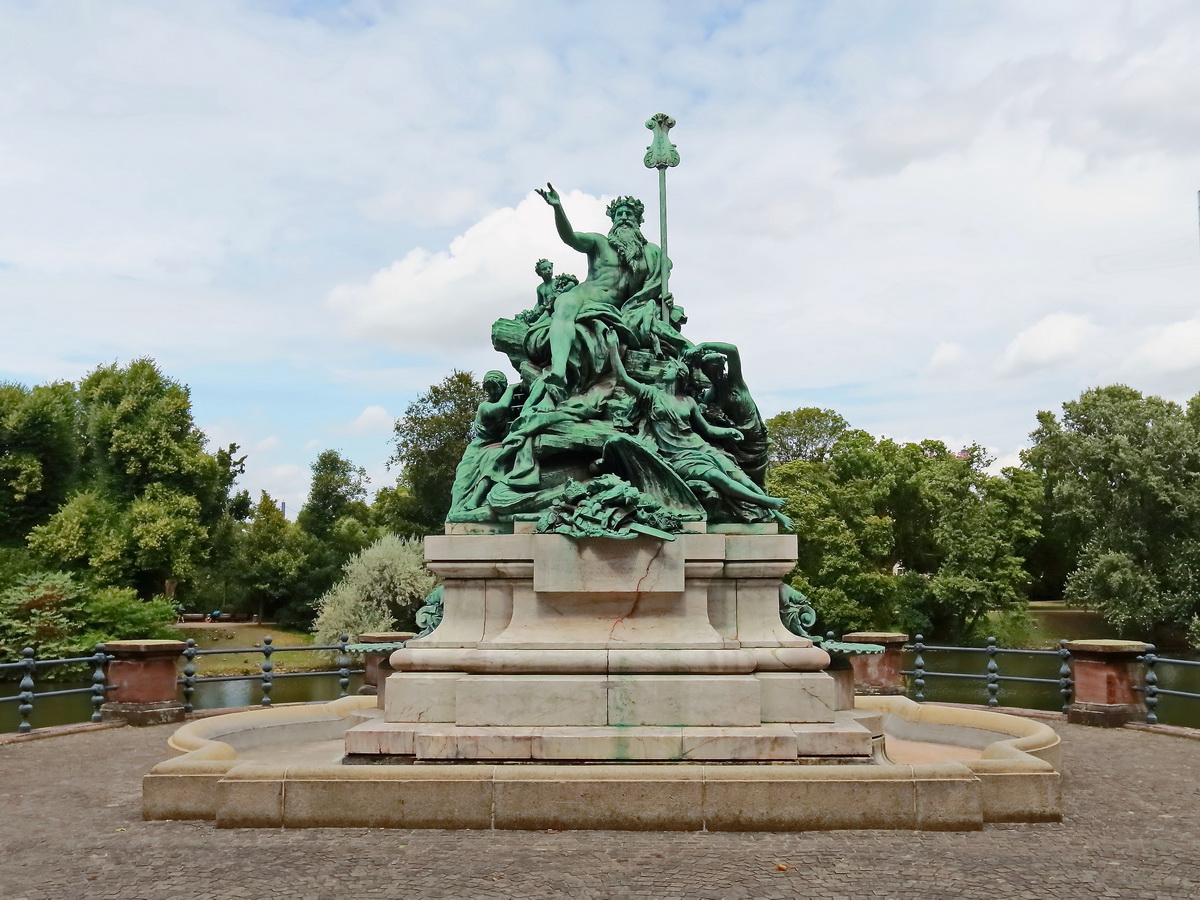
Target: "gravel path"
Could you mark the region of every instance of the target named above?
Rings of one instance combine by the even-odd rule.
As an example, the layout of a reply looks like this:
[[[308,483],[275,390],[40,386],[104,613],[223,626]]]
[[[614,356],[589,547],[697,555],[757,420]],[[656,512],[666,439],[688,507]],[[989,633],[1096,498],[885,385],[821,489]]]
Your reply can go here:
[[[748,833],[482,832],[371,830],[219,830],[204,822],[143,822],[140,818],[140,778],[167,754],[165,742],[172,727],[110,729],[0,746],[0,900],[72,900],[86,898],[199,900],[285,896],[310,900],[354,898],[654,898],[789,898],[1151,898],[1200,898],[1200,741],[1138,731],[1094,729],[1055,723],[1065,748],[1065,819],[1062,824],[1002,825],[971,833],[879,832]]]

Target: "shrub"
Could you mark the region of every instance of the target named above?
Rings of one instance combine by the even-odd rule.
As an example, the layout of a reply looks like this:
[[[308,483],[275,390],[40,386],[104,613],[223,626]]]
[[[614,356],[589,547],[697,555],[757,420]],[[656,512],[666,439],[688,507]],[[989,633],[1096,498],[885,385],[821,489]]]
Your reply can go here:
[[[0,659],[11,661],[19,658],[25,646],[33,647],[41,658],[90,655],[98,643],[111,640],[168,638],[174,636],[170,627],[176,619],[174,604],[161,596],[149,601],[138,600],[134,589],[96,586],[84,578],[60,571],[35,571],[15,576],[0,592]]]
[[[355,638],[364,633],[393,630],[396,626],[413,629],[415,613],[428,593],[437,583],[437,577],[424,567],[423,546],[419,539],[405,539],[389,534],[376,541],[360,553],[350,558],[343,568],[343,577],[317,601],[317,616],[312,627],[318,644],[335,643],[343,633]]]

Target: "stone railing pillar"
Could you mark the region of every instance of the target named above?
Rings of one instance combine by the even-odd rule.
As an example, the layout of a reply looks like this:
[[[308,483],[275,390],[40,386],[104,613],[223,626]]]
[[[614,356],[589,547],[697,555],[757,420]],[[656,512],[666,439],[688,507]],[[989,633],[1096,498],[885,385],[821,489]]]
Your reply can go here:
[[[363,657],[363,685],[359,690],[360,694],[377,694],[379,698],[379,707],[383,707],[383,696],[386,680],[394,672],[388,660],[395,647],[390,646],[377,652],[366,652]],[[378,632],[361,634],[358,639],[358,643],[392,645],[407,641],[417,636],[415,632]]]
[[[185,705],[178,699],[177,680],[177,663],[187,645],[181,640],[124,640],[106,642],[104,652],[112,657],[106,668],[106,680],[111,687],[101,708],[102,721],[117,721],[132,725],[152,725],[183,721]]]
[[[908,635],[903,633],[887,632],[883,633],[867,632],[857,632],[844,635],[841,640],[846,643],[860,643],[881,645],[885,648],[883,653],[852,655],[850,659],[854,670],[855,689],[858,693],[876,695],[904,695],[906,688],[903,674],[902,651]]]
[[[1132,721],[1144,721],[1147,710],[1137,688],[1141,681],[1141,668],[1137,658],[1149,649],[1149,645],[1139,641],[1107,640],[1080,640],[1066,642],[1066,648],[1071,652],[1071,666],[1074,685],[1074,698],[1067,711],[1067,722],[1104,727],[1118,727]]]

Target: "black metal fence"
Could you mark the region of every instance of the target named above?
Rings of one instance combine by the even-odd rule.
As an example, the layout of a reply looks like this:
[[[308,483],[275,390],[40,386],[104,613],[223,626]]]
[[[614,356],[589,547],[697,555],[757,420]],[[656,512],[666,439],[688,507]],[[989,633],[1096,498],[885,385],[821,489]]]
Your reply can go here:
[[[1146,669],[1141,689],[1147,710],[1147,723],[1154,724],[1159,722],[1158,709],[1161,696],[1185,698],[1194,702],[1200,700],[1200,692],[1163,688],[1159,687],[1158,667],[1165,666],[1170,672],[1172,667],[1180,667],[1180,670],[1197,675],[1196,681],[1200,681],[1200,661],[1165,658],[1157,656],[1155,645],[1151,645],[1141,659]]]
[[[351,675],[361,673],[363,669],[350,669],[351,658],[347,648],[349,637],[343,634],[338,644],[326,645],[306,645],[283,647],[275,647],[270,636],[264,637],[262,646],[251,648],[217,649],[203,650],[196,647],[194,639],[189,638],[182,655],[186,662],[177,683],[181,686],[185,713],[193,712],[192,699],[198,684],[207,683],[259,681],[261,693],[260,706],[268,707],[272,706],[271,693],[276,679],[310,677],[335,674],[339,676],[339,697],[347,696]],[[258,674],[200,676],[196,674],[195,658],[199,657],[259,652],[263,657]],[[332,651],[338,651],[337,669],[280,673],[274,672],[275,664],[272,660],[273,654],[302,651]]]
[[[347,647],[348,636],[343,636],[337,644],[276,647],[268,635],[261,646],[246,648],[197,649],[194,639],[188,639],[181,655],[184,665],[178,681],[185,713],[193,712],[193,698],[198,685],[225,682],[257,682],[260,690],[260,706],[272,706],[271,692],[276,680],[338,675],[339,697],[348,695],[351,676],[362,673],[362,668],[352,668],[351,654]],[[0,703],[16,703],[19,720],[16,733],[28,733],[34,729],[32,719],[37,701],[48,698],[87,694],[91,696],[90,722],[100,722],[106,696],[118,686],[108,680],[106,667],[113,659],[100,643],[92,656],[38,659],[33,648],[25,648],[19,661],[0,664],[0,679],[11,673],[19,676],[18,692],[0,698]],[[195,661],[198,656],[262,654],[262,660],[257,673],[230,675],[198,676]],[[297,651],[337,651],[336,668],[290,672],[276,672],[272,656]],[[36,677],[39,670],[70,666],[91,668],[90,686],[53,689],[53,681]],[[37,690],[39,682],[50,685],[51,689]]]
[[[1021,683],[1057,686],[1063,711],[1072,703],[1074,687],[1071,675],[1071,654],[1064,638],[1056,651],[997,647],[995,638],[989,638],[985,647],[968,647],[925,644],[922,634],[904,648],[913,654],[911,668],[902,670],[908,678],[908,694],[916,702],[925,702],[927,679],[956,679],[983,683],[987,706],[1001,706],[1004,699],[1003,685]],[[1142,694],[1146,709],[1146,721],[1150,724],[1160,723],[1160,699],[1165,696],[1183,699],[1185,704],[1173,705],[1167,723],[1200,727],[1200,661],[1161,657],[1152,643],[1137,659],[1143,666],[1142,683],[1134,688]],[[977,669],[931,667],[925,657],[930,654],[945,653],[979,655],[982,663]],[[1043,665],[1023,665],[1021,670],[1042,669],[1043,675],[1007,673],[1001,661],[1006,657],[1020,657]],[[1186,674],[1182,680],[1198,690],[1160,687],[1160,673],[1165,669],[1175,675]]]
[[[915,654],[912,670],[904,670],[903,674],[911,676],[911,695],[916,702],[924,702],[926,679],[930,677],[967,679],[985,682],[988,706],[999,706],[1002,682],[1057,685],[1062,699],[1061,708],[1065,711],[1073,699],[1073,685],[1070,666],[1070,652],[1067,648],[1068,640],[1060,641],[1059,650],[1038,650],[997,647],[995,637],[988,637],[986,647],[964,647],[929,645],[923,644],[923,635],[917,635],[911,647]],[[923,655],[931,651],[986,654],[987,661],[981,672],[954,672],[928,669]],[[1054,658],[1059,664],[1054,677],[1037,677],[1002,673],[997,657],[1008,654],[1019,654],[1024,657]]]
[[[106,681],[105,666],[111,658],[104,653],[104,644],[99,644],[93,656],[37,660],[34,649],[23,648],[21,661],[0,664],[0,677],[7,672],[20,672],[19,692],[14,695],[0,697],[0,702],[16,702],[20,721],[17,731],[26,734],[33,729],[30,719],[34,710],[35,699],[39,698],[86,694],[90,694],[93,708],[90,720],[98,723],[101,719],[101,706],[105,700],[106,692],[113,688]],[[91,686],[56,690],[37,691],[35,674],[39,668],[87,665],[92,667]]]
[[[908,678],[909,695],[917,702],[927,701],[926,688],[930,678],[981,683],[988,706],[1000,706],[1007,697],[1003,686],[1022,683],[1055,686],[1064,711],[1072,701],[1071,654],[1064,639],[1057,650],[1035,650],[997,647],[995,638],[989,638],[985,647],[927,645],[919,634],[905,649],[913,653],[911,667],[902,671]],[[346,635],[337,644],[276,647],[268,636],[259,647],[200,650],[190,638],[181,654],[184,665],[178,683],[185,712],[192,712],[195,693],[199,685],[226,682],[258,682],[260,706],[272,706],[271,692],[277,680],[337,675],[339,696],[347,696],[352,675],[361,674],[362,668],[353,668]],[[107,680],[106,667],[112,657],[104,652],[104,645],[98,645],[93,655],[67,658],[37,659],[33,649],[25,648],[19,661],[0,664],[0,680],[10,673],[20,676],[17,693],[0,697],[0,703],[17,703],[19,734],[34,730],[31,720],[38,699],[90,694],[92,723],[102,721],[101,707],[107,696],[116,686]],[[1161,657],[1152,644],[1139,659],[1145,671],[1139,688],[1147,708],[1146,722],[1160,723],[1162,698],[1172,698],[1166,723],[1200,727],[1200,661]],[[257,673],[207,676],[197,674],[197,657],[262,654]],[[273,656],[301,651],[336,651],[336,668],[277,673]],[[71,666],[91,669],[89,686],[53,689],[53,682],[36,677],[41,669]],[[962,666],[929,666],[925,656],[945,653],[978,655],[982,664],[978,668]],[[1014,672],[1003,660],[1020,657],[1025,662]],[[39,680],[51,686],[50,690],[37,690]],[[1169,687],[1162,686],[1162,674],[1168,674]],[[1039,674],[1018,674],[1032,669]]]

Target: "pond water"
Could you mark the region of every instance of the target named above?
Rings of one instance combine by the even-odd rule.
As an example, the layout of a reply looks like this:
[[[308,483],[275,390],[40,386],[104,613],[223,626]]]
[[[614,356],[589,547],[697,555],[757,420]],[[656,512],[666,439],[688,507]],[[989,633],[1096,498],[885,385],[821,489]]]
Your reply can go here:
[[[255,677],[251,680],[209,683],[198,682],[192,700],[193,707],[198,710],[258,705],[262,698],[260,678]],[[275,678],[270,696],[274,703],[336,700],[340,692],[338,674],[314,674],[300,677]],[[36,728],[89,721],[93,709],[89,693],[66,696],[35,698],[30,722]],[[0,733],[17,731],[20,721],[16,701],[0,701]],[[35,689],[48,691],[91,686],[89,681],[74,682],[43,682]],[[15,696],[19,691],[18,682],[0,682],[0,698]],[[361,675],[351,675],[349,692],[353,694],[362,684]]]

